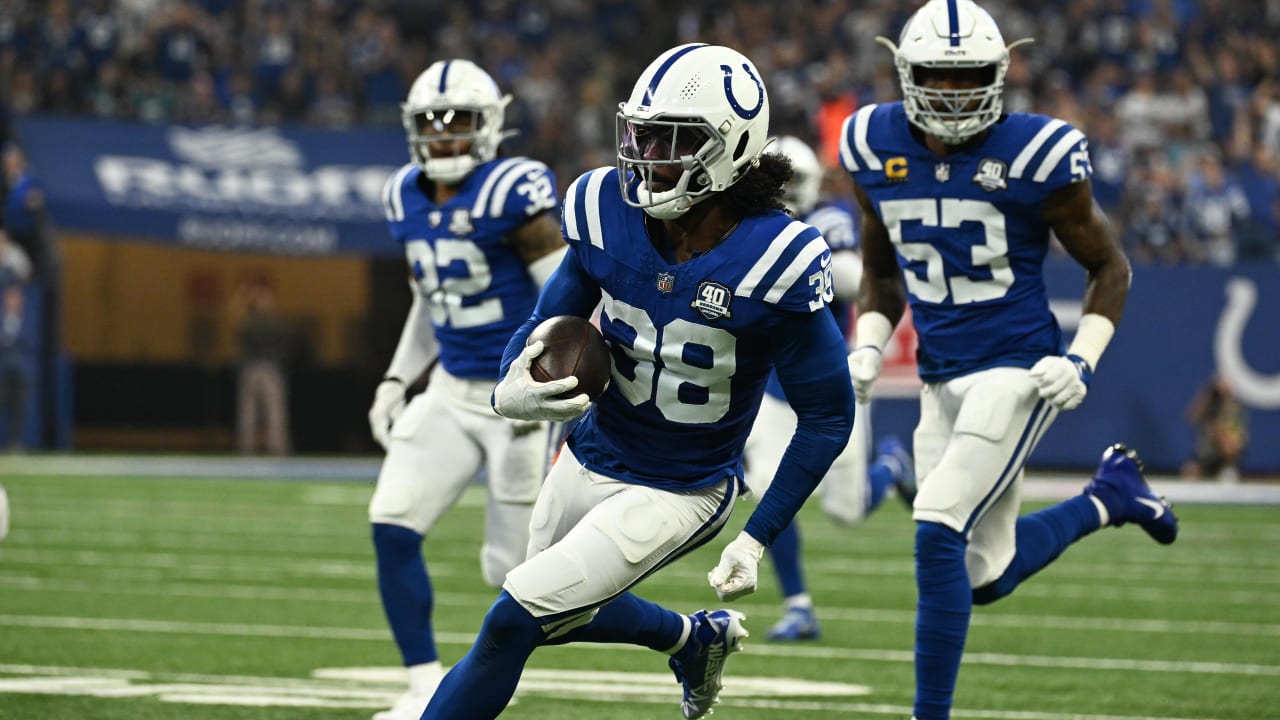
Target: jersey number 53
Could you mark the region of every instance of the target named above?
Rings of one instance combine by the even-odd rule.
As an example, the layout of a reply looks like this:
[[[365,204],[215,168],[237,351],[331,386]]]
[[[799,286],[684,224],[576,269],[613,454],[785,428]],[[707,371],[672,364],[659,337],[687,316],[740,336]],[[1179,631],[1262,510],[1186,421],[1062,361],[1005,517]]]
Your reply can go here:
[[[925,272],[923,276],[911,271],[904,272],[907,291],[922,302],[943,303],[949,298],[954,305],[988,301],[1003,297],[1015,280],[1009,261],[1005,217],[997,207],[986,201],[949,198],[937,199],[936,198],[886,200],[880,204],[880,215],[888,231],[889,238],[903,259],[925,263]],[[969,262],[973,269],[984,269],[991,274],[990,279],[975,279],[963,274],[946,275],[943,257],[939,250],[927,242],[904,242],[902,232],[902,222],[917,221],[927,227],[958,228],[964,222],[976,222],[982,224],[984,243],[971,247]]]

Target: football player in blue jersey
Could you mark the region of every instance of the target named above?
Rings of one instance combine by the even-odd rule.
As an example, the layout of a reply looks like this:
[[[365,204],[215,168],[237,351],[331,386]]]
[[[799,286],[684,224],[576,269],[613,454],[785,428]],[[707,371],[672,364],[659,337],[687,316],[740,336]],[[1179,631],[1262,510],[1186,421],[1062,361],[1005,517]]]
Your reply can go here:
[[[1175,541],[1178,523],[1168,504],[1149,489],[1136,454],[1120,444],[1106,449],[1094,478],[1079,496],[1031,515],[1018,517],[1023,464],[1059,411],[1074,409],[1084,400],[1091,377],[1121,315],[1130,285],[1130,267],[1092,195],[1086,136],[1063,121],[1035,114],[1002,113],[1002,90],[1010,53],[993,18],[970,0],[929,0],[908,20],[897,43],[880,39],[894,54],[904,101],[860,108],[845,123],[840,160],[853,177],[862,211],[863,274],[856,348],[848,359],[855,389],[862,397],[877,377],[884,343],[908,301],[919,337],[918,364],[924,386],[913,448],[920,485],[914,505],[917,588],[915,719],[948,719],[973,605],[994,602],[1048,564],[1074,542],[1104,526],[1136,523],[1161,544]],[[1049,307],[1042,267],[1052,234],[1087,273],[1083,315],[1069,348]]]
[[[862,269],[851,208],[823,190],[824,168],[810,146],[798,137],[784,135],[768,148],[790,160],[793,173],[782,199],[794,216],[819,230],[832,250],[833,300],[829,306],[844,334],[849,335],[852,303],[856,300]],[[859,406],[852,438],[815,491],[827,515],[846,527],[860,522],[880,505],[891,487],[909,504],[915,493],[911,457],[898,439],[891,436],[880,441],[875,459],[868,464],[871,439],[870,404]],[[820,628],[804,578],[801,556],[801,536],[797,520],[782,530],[767,550],[783,595],[785,614],[765,635],[769,640],[786,641],[818,639]],[[745,448],[746,481],[754,496],[762,495],[768,487],[797,422],[776,377],[771,375],[762,403]]]
[[[563,232],[571,249],[541,294],[536,310],[508,344],[493,409],[505,417],[529,420],[580,418],[545,482],[534,511],[528,559],[510,573],[470,652],[447,674],[423,718],[496,718],[511,698],[528,657],[538,646],[582,641],[637,644],[662,652],[683,687],[681,711],[686,719],[706,716],[718,698],[725,661],[745,636],[741,612],[722,610],[681,615],[631,594],[632,586],[717,535],[743,491],[743,448],[773,366],[800,420],[772,484],[708,578],[723,601],[754,591],[760,555],[792,518],[849,439],[854,409],[842,335],[826,305],[831,300],[830,251],[817,230],[786,215],[780,197],[791,170],[783,157],[766,153],[769,109],[763,78],[748,59],[732,49],[695,43],[670,49],[648,65],[617,114],[618,166],[595,169],[578,178],[565,194]],[[577,378],[536,383],[527,369],[544,348],[525,339],[539,322],[558,315],[590,316],[599,303],[601,329],[613,353],[611,384],[595,403],[575,391]]]
[[[391,236],[404,245],[414,298],[397,348],[368,414],[373,436],[387,451],[369,508],[381,601],[408,673],[409,689],[391,709],[374,715],[375,720],[417,720],[443,674],[432,631],[433,586],[421,553],[424,538],[484,467],[489,481],[484,543],[480,555],[483,578],[494,587],[500,586],[508,571],[524,559],[533,504],[546,471],[547,423],[494,416],[488,404],[507,340],[532,312],[539,291],[568,249],[560,233],[554,175],[542,162],[522,157],[498,157],[508,96],[503,96],[489,75],[469,60],[457,59],[434,62],[414,82],[401,109],[412,160],[389,179],[383,194]],[[427,389],[406,403],[406,387],[430,368]]]

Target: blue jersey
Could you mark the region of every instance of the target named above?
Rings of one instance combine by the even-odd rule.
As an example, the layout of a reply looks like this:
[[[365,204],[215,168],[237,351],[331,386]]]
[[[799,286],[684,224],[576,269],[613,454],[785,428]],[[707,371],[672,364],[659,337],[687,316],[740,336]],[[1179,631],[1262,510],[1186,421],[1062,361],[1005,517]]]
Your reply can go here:
[[[417,291],[426,303],[445,370],[458,378],[497,379],[502,353],[510,336],[530,316],[540,292],[521,258],[506,240],[508,235],[539,214],[557,207],[554,176],[543,163],[523,157],[497,159],[481,164],[462,181],[457,195],[438,206],[427,193],[431,186],[416,164],[408,164],[390,178],[384,190],[384,205],[391,235],[403,245]]]
[[[620,195],[616,168],[600,168],[577,179],[567,192],[564,209],[564,234],[583,273],[600,288],[602,304],[601,329],[614,354],[613,382],[575,429],[569,445],[587,468],[628,481],[676,490],[709,486],[742,475],[742,454],[786,325],[801,326],[800,318],[823,312],[830,297],[830,251],[817,230],[776,210],[745,218],[719,246],[679,265],[664,258],[651,241],[642,210],[626,205]],[[824,362],[844,362],[839,347],[811,349]],[[795,368],[795,357],[784,357],[778,363]]]
[[[848,250],[857,251],[859,245],[851,209],[847,204],[836,201],[821,201],[803,218],[803,222],[813,226],[819,231],[833,252]],[[847,303],[832,298],[829,306],[843,337],[848,337],[851,329],[851,307]],[[775,373],[771,373],[765,392],[774,397],[785,400],[785,395]]]
[[[1050,308],[1041,268],[1049,246],[1050,228],[1042,216],[1042,206],[1051,192],[1092,176],[1085,134],[1063,121],[1036,114],[1011,113],[992,126],[980,145],[941,159],[915,138],[901,103],[862,107],[845,122],[840,152],[842,165],[862,188],[893,243],[902,272],[919,341],[918,362],[921,379],[934,383],[994,366],[1030,367],[1042,357],[1063,353],[1062,334]]]

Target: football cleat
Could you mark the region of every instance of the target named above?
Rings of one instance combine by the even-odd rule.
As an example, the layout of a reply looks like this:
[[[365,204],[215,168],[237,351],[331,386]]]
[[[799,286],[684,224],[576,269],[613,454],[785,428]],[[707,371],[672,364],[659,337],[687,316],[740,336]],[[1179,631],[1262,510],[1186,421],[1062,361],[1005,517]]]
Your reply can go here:
[[[900,440],[895,435],[890,435],[883,438],[877,445],[877,456],[876,461],[888,467],[892,473],[894,486],[900,499],[906,504],[908,508],[912,508],[918,487],[912,457]]]
[[[688,720],[700,719],[710,713],[720,694],[725,663],[729,655],[741,649],[741,641],[749,634],[741,623],[746,618],[742,613],[734,610],[722,609],[710,612],[701,610],[689,616],[692,626],[689,639],[685,646],[669,660],[669,666],[683,687],[682,716]]]
[[[371,720],[418,720],[424,712],[432,696],[432,693],[420,693],[404,692],[396,701],[390,709],[378,712],[371,716]]]
[[[1140,525],[1144,531],[1160,544],[1171,544],[1177,539],[1178,522],[1169,502],[1152,491],[1142,474],[1143,465],[1138,453],[1119,442],[1106,449],[1093,479],[1084,489],[1085,493],[1094,497],[1104,505],[1108,512],[1110,525],[1118,527],[1130,522]]]
[[[780,620],[768,631],[766,638],[773,641],[817,640],[820,636],[820,629],[813,608],[797,607],[790,607]]]

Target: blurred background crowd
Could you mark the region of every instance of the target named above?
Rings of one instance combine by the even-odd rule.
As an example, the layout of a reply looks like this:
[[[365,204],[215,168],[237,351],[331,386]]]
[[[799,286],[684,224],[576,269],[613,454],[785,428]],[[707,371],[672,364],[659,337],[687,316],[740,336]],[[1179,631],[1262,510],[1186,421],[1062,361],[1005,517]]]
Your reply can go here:
[[[507,122],[523,132],[511,147],[551,163],[564,185],[583,169],[613,162],[613,111],[647,61],[668,46],[694,40],[733,45],[754,59],[770,85],[775,131],[829,139],[835,124],[857,105],[897,98],[897,82],[886,51],[874,43],[875,35],[893,36],[912,7],[897,0],[744,0],[647,3],[624,0],[454,0],[443,2],[317,0],[0,0],[0,92],[6,114],[40,112],[159,122],[249,124],[302,123],[332,128],[399,123],[399,106],[412,79],[436,57],[459,56],[476,59],[515,97]],[[1280,170],[1280,0],[1043,0],[1023,2],[986,2],[1009,41],[1032,36],[1037,42],[1016,49],[1005,94],[1008,110],[1044,112],[1073,122],[1090,135],[1096,193],[1137,262],[1177,264],[1275,262],[1280,254]]]
[[[415,77],[435,59],[464,56],[482,65],[512,97],[506,127],[520,131],[503,148],[552,165],[562,190],[584,170],[614,163],[614,113],[649,60],[673,45],[695,41],[730,45],[753,58],[769,88],[772,132],[813,141],[828,164],[835,165],[841,121],[860,106],[899,98],[898,78],[878,35],[894,37],[919,2],[899,0],[685,0],[679,3],[626,0],[0,0],[0,137],[5,201],[0,248],[0,442],[12,447],[254,452],[260,438],[265,452],[371,452],[364,411],[399,334],[407,304],[403,255],[386,236],[376,190],[395,165],[406,161],[399,107]],[[1265,331],[1280,306],[1263,298],[1249,332],[1255,298],[1275,286],[1280,260],[1280,0],[984,0],[1008,41],[1035,38],[1014,50],[1005,90],[1005,109],[1051,114],[1084,129],[1090,139],[1094,190],[1138,270],[1139,292],[1125,332],[1144,333],[1131,356],[1146,369],[1148,348],[1176,332],[1188,335],[1188,366],[1123,377],[1073,433],[1070,418],[1060,423],[1063,448],[1089,448],[1103,424],[1149,433],[1144,453],[1165,469],[1210,476],[1243,460],[1250,423],[1260,436],[1280,424],[1280,340]],[[374,192],[330,210],[364,214],[376,243],[336,229],[305,200],[279,208],[241,192],[246,172],[273,173],[265,147],[301,162],[285,171],[306,193],[327,186],[332,169],[378,175]],[[281,369],[270,384],[242,382],[265,362]],[[1071,297],[1079,277],[1075,263],[1065,262],[1070,284],[1052,297]],[[1089,458],[1050,454],[1044,462],[1066,465],[1095,460]],[[907,435],[914,404],[895,411]],[[112,198],[104,183],[113,178],[130,190]],[[1280,450],[1253,465],[1280,468]],[[336,143],[349,149],[339,160],[323,152]],[[291,241],[319,241],[295,253]],[[276,208],[296,213],[277,223]]]

